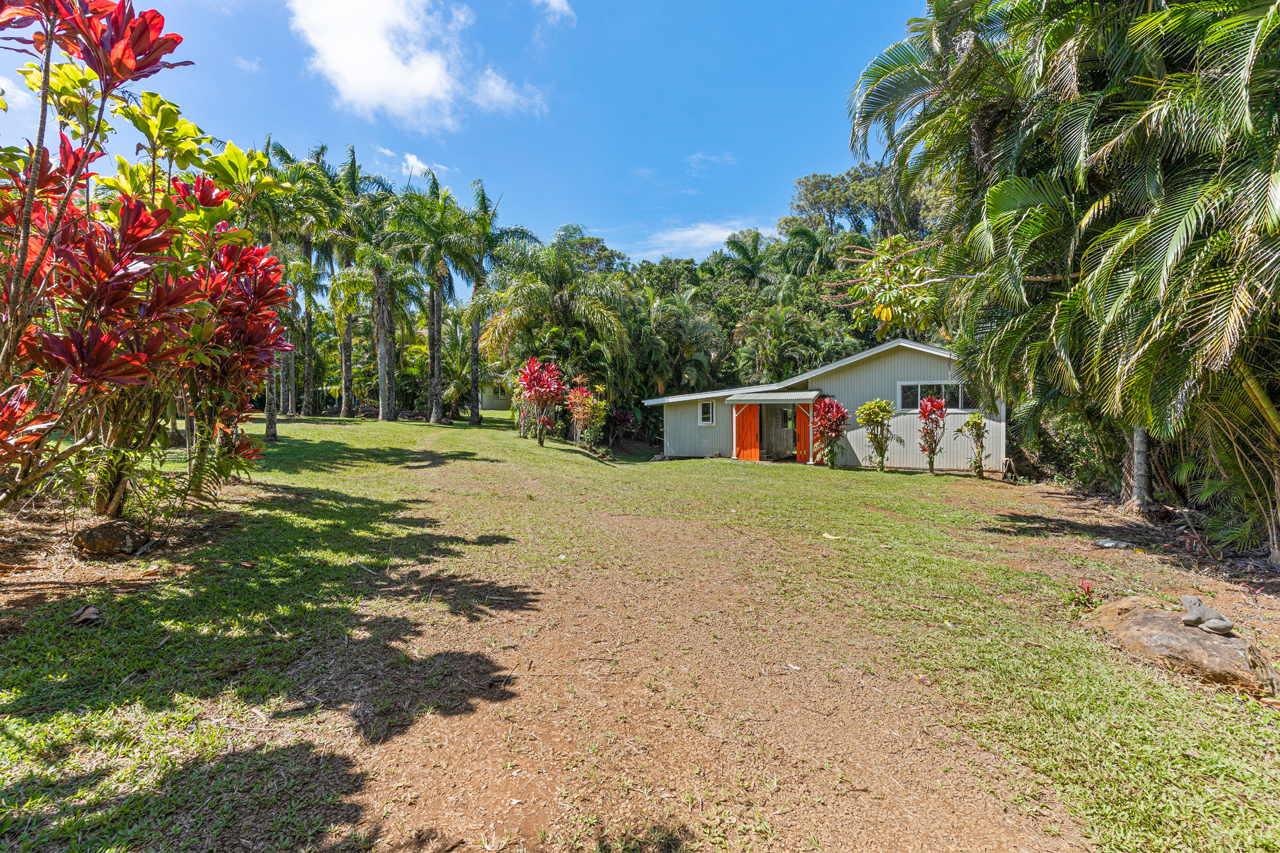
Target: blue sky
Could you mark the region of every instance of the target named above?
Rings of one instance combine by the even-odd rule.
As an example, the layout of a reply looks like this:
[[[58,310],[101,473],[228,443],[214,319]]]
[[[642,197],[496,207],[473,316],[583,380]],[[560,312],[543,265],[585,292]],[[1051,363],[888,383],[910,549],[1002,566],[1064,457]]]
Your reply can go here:
[[[400,182],[424,166],[435,166],[443,181],[465,196],[472,179],[483,178],[492,196],[501,195],[501,219],[548,236],[561,224],[575,221],[634,258],[705,256],[737,228],[771,228],[787,209],[793,180],[808,173],[841,171],[851,165],[845,101],[862,68],[882,48],[904,36],[907,19],[923,12],[924,1],[854,2],[803,0],[783,3],[645,0],[472,0],[471,5],[412,0],[134,0],[137,8],[157,7],[186,40],[175,57],[196,62],[146,81],[207,132],[245,147],[261,144],[268,133],[298,154],[325,142],[337,162],[351,143],[364,164]],[[13,83],[16,61],[0,70],[12,111],[0,120],[0,143],[13,145],[32,132],[34,109]],[[121,151],[133,148],[129,131],[122,131]]]

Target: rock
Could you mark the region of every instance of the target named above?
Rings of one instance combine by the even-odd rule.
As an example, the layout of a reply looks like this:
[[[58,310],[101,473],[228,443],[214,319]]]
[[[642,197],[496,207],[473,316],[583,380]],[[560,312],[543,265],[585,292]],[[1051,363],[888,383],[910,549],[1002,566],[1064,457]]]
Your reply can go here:
[[[73,546],[88,554],[104,556],[123,554],[132,554],[148,541],[148,537],[127,522],[117,520],[103,523],[77,532],[72,539]]]
[[[1102,548],[1111,549],[1131,550],[1136,547],[1131,543],[1104,538],[1095,541],[1095,545]]]
[[[1083,620],[1082,624],[1110,631],[1122,648],[1132,654],[1160,664],[1173,670],[1198,677],[1207,682],[1232,688],[1254,695],[1273,696],[1280,693],[1280,676],[1255,645],[1242,637],[1213,634],[1183,623],[1184,614],[1148,607],[1155,600],[1134,597],[1106,603]]]
[[[1235,625],[1232,621],[1215,610],[1204,605],[1198,597],[1186,595],[1179,598],[1186,612],[1182,617],[1183,624],[1199,628],[1207,632],[1223,635],[1229,635]]]

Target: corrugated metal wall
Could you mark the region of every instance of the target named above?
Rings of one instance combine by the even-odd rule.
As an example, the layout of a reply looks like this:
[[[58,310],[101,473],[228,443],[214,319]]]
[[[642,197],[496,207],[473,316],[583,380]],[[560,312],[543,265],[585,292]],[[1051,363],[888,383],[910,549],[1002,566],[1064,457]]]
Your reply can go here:
[[[715,426],[704,426],[699,424],[700,405],[698,401],[664,405],[664,454],[674,457],[702,457],[714,455],[718,451],[723,457],[731,457],[733,450],[733,421],[731,407],[724,402],[727,397],[713,400],[715,411]]]
[[[885,399],[898,406],[898,382],[956,382],[949,359],[904,347],[900,347],[821,376],[809,382],[809,390],[818,390],[839,400],[850,412],[850,424],[838,463],[846,466],[873,465],[874,456],[861,428],[856,423],[856,409],[871,399]],[[913,411],[899,412],[893,421],[893,433],[903,439],[903,444],[891,444],[886,463],[889,467],[927,469],[927,460],[919,450],[917,414]],[[947,436],[934,463],[937,470],[966,470],[973,449],[966,439],[953,435],[969,416],[970,412],[947,414]],[[1002,406],[1002,412],[987,413],[986,468],[993,471],[1001,471],[1005,450],[1005,420]]]

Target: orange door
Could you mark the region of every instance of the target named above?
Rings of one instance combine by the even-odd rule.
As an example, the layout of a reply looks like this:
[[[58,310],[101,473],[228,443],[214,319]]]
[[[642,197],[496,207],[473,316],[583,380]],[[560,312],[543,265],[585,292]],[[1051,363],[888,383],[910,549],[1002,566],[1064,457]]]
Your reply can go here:
[[[735,405],[735,458],[742,460],[759,461],[760,457],[760,439],[759,406],[755,404]]]
[[[799,403],[796,407],[795,427],[797,459],[798,463],[807,464],[810,460],[810,444],[811,440],[810,427],[810,412],[809,405]]]

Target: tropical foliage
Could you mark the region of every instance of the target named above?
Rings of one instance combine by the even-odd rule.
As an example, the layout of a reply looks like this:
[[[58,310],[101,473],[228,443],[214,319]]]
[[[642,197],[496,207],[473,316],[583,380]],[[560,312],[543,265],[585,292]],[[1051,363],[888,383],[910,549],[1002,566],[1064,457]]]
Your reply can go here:
[[[970,388],[1010,400],[1024,423],[1069,412],[1125,439],[1133,462],[1129,490],[1136,508],[1148,507],[1155,483],[1164,498],[1210,512],[1227,542],[1268,542],[1272,562],[1280,564],[1280,315],[1280,285],[1276,261],[1280,235],[1274,161],[1280,138],[1273,88],[1280,58],[1275,10],[1265,4],[1131,0],[1102,4],[1000,0],[966,3],[933,1],[926,16],[912,21],[907,39],[883,52],[865,71],[850,102],[854,148],[863,152],[879,134],[900,200],[926,186],[936,191],[932,292],[937,329],[952,338]]]
[[[858,424],[864,429],[866,438],[876,456],[876,466],[878,471],[883,472],[890,443],[904,443],[903,439],[892,432],[892,422],[895,412],[893,404],[887,400],[875,399],[861,405],[856,414]]]
[[[0,263],[5,311],[0,319],[0,382],[9,389],[0,395],[0,463],[7,473],[0,485],[0,508],[67,475],[78,478],[72,497],[85,497],[98,514],[121,515],[142,464],[171,439],[171,423],[179,409],[187,416],[187,463],[177,490],[185,500],[210,498],[237,464],[255,458],[258,449],[238,430],[276,355],[288,350],[276,309],[288,302],[281,263],[254,239],[254,200],[234,178],[246,170],[246,155],[228,143],[218,156],[208,152],[208,138],[158,95],[128,96],[125,87],[179,64],[165,60],[183,42],[154,10],[136,13],[129,1],[72,4],[53,1],[3,4],[0,21],[9,41],[38,60],[23,75],[40,99],[36,139],[26,151],[2,150]],[[145,136],[139,163],[118,162],[118,175],[96,181],[95,167],[109,142],[108,109],[124,117]],[[252,187],[260,196],[280,189],[265,183]],[[51,117],[58,127],[58,140],[49,140]],[[55,46],[69,62],[55,61]]]
[[[919,433],[919,449],[926,457],[930,474],[935,474],[935,461],[945,435],[947,410],[945,400],[927,396],[920,400],[918,416],[920,422]]]
[[[811,420],[811,426],[817,453],[815,457],[816,461],[825,461],[828,466],[832,468],[836,466],[839,447],[845,436],[845,428],[849,419],[849,411],[834,398],[824,397],[814,402]]]

